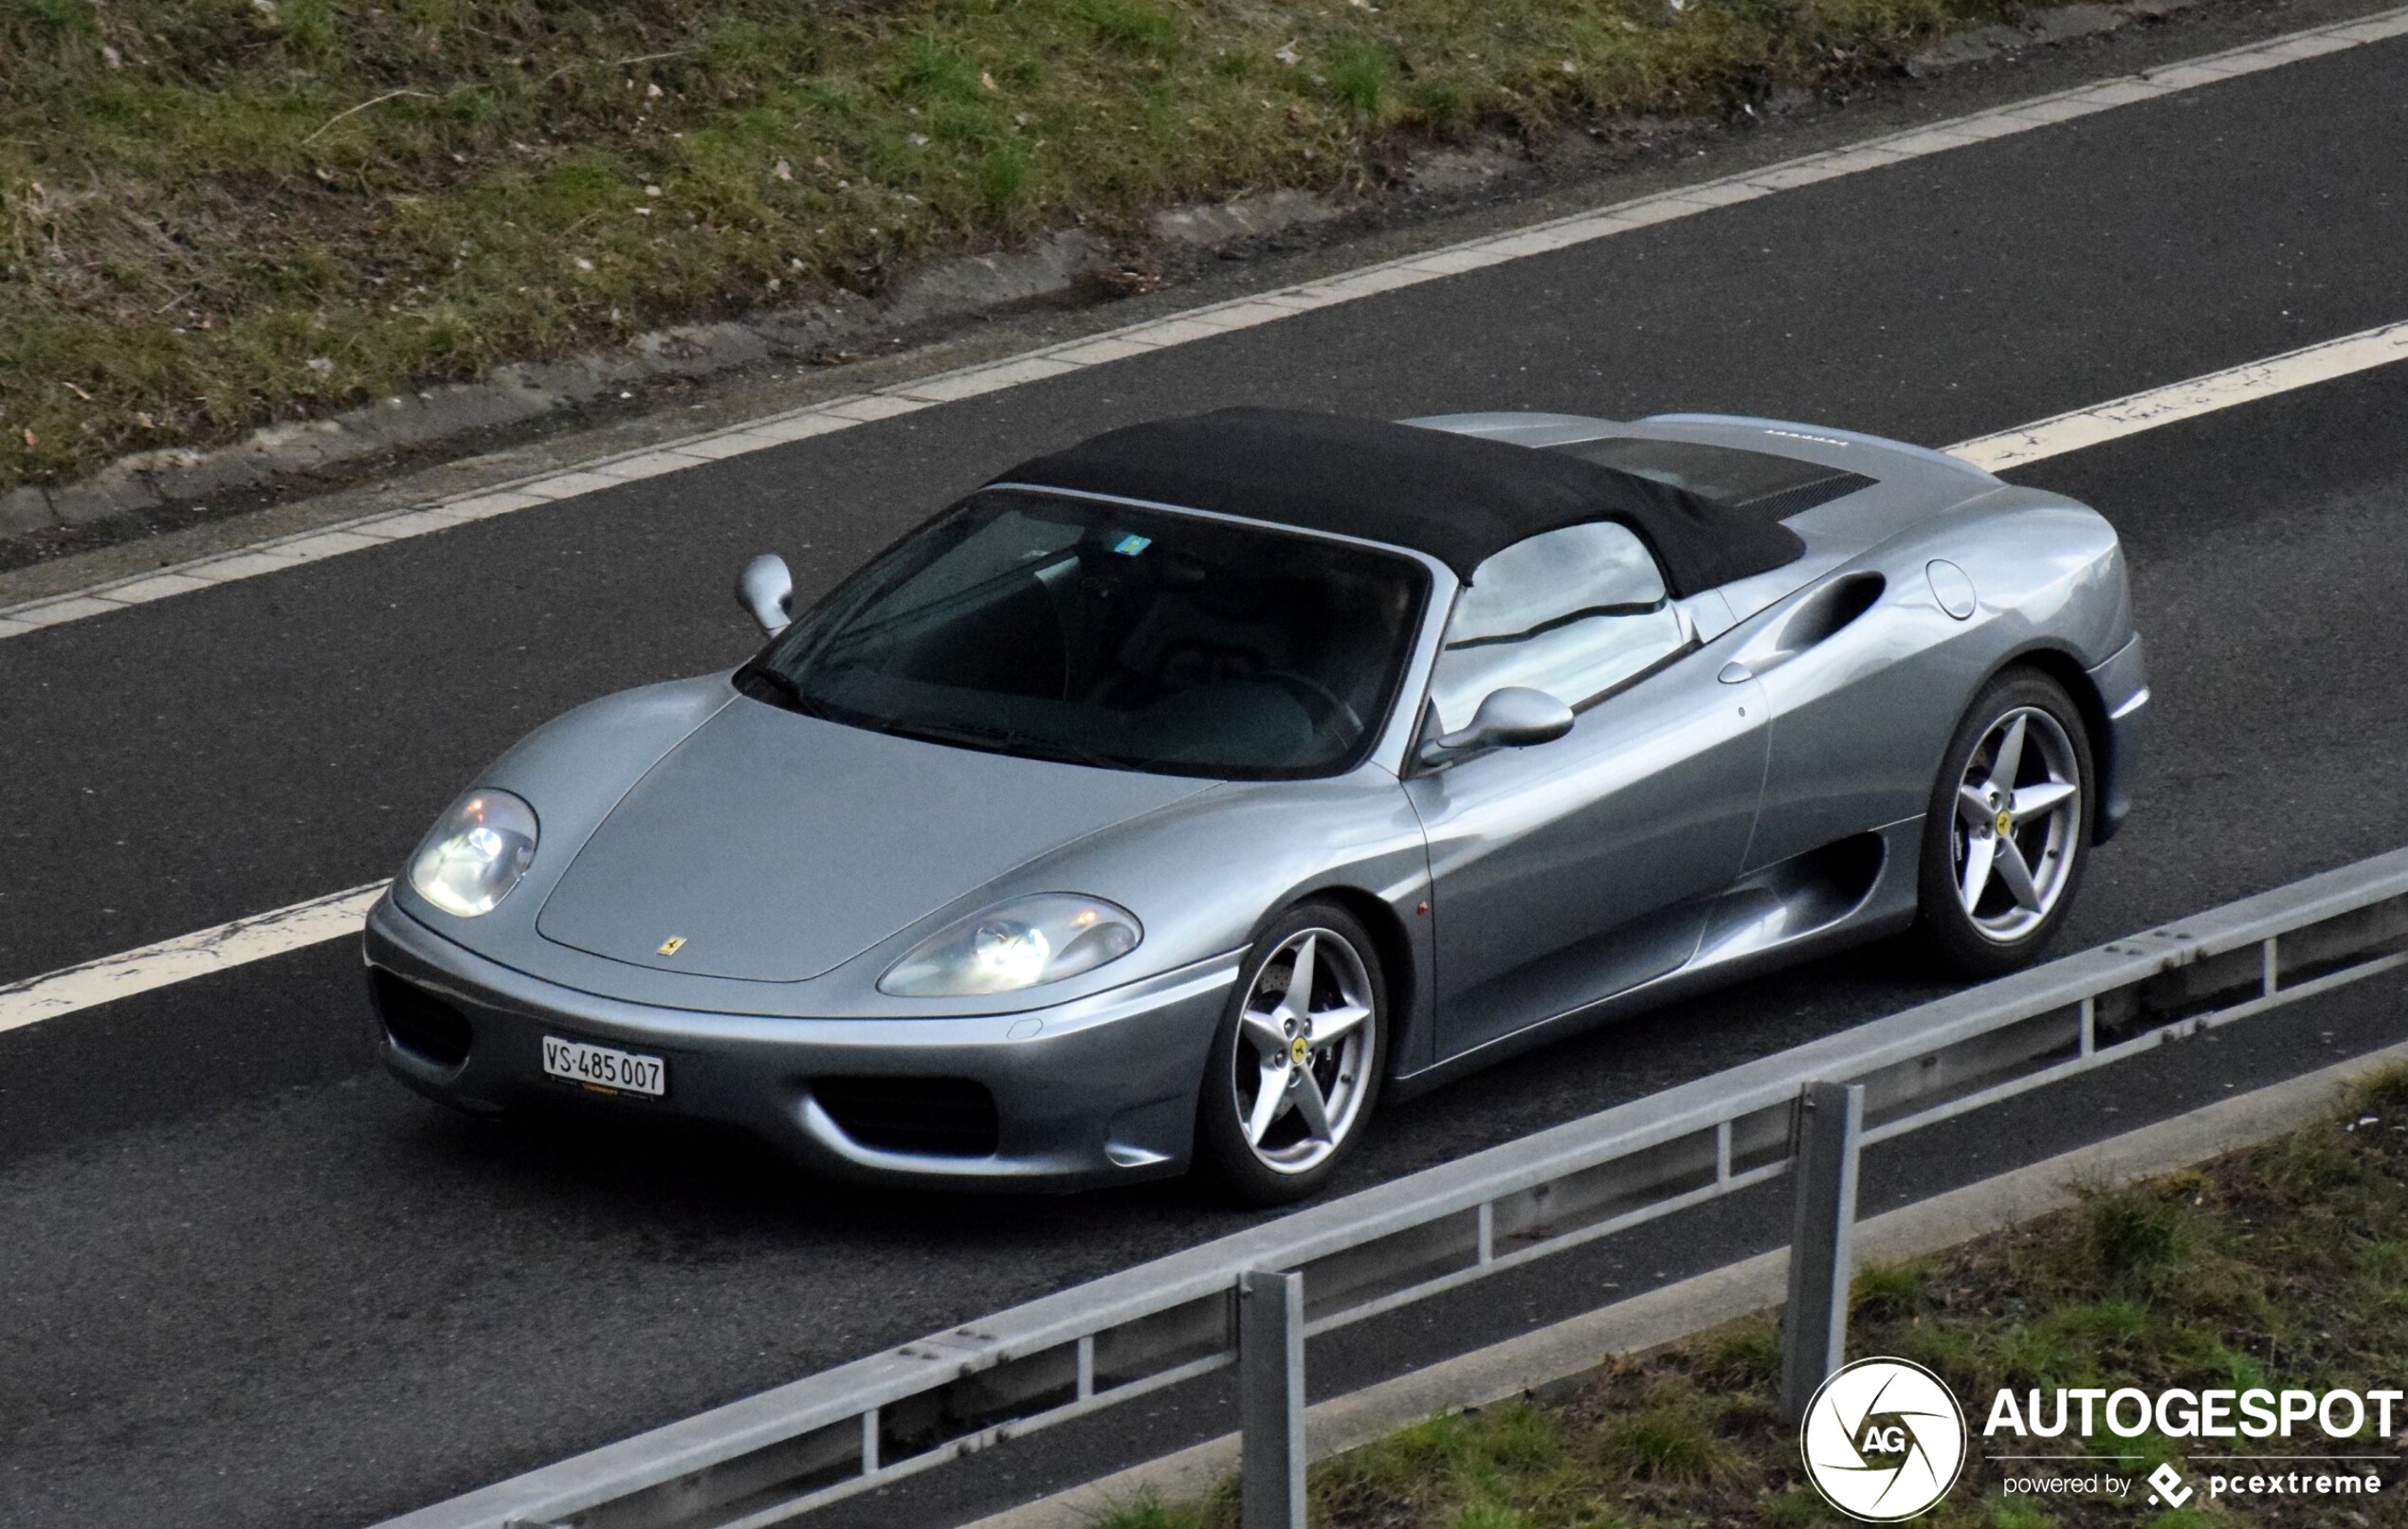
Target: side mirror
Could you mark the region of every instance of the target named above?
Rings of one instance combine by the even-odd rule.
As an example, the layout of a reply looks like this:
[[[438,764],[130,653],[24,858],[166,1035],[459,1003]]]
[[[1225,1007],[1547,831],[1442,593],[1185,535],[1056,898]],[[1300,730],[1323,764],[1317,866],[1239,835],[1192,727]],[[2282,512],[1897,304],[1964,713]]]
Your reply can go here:
[[[775,637],[790,624],[793,580],[790,569],[780,555],[763,555],[751,558],[741,570],[736,591],[739,604],[768,636]]]
[[[1423,765],[1438,765],[1473,753],[1499,747],[1523,747],[1548,742],[1568,735],[1577,720],[1570,707],[1553,696],[1532,688],[1514,686],[1495,690],[1483,701],[1469,723],[1462,730],[1425,741],[1417,755]]]

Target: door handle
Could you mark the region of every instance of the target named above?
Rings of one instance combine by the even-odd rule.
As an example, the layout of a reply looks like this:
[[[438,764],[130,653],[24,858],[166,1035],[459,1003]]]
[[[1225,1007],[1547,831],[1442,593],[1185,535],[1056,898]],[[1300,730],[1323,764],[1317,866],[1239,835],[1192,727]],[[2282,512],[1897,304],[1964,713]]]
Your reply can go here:
[[[1718,675],[1719,682],[1727,684],[1736,684],[1747,683],[1754,678],[1754,671],[1744,663],[1734,660],[1725,664]]]

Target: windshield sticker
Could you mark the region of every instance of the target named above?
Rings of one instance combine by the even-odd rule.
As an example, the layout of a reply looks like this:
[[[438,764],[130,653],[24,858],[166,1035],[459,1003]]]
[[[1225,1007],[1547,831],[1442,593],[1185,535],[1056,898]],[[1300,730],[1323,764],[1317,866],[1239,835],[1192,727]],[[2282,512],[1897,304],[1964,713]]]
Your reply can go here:
[[[1136,556],[1151,545],[1151,538],[1133,534],[1123,536],[1112,546],[1112,551],[1122,555]]]

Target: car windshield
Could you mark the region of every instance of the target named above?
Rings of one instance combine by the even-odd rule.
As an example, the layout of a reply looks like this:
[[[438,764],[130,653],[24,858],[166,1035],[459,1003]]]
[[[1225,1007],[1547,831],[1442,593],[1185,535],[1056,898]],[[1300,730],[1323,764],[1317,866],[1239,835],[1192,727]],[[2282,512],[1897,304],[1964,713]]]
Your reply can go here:
[[[1235,778],[1282,778],[1335,774],[1358,762],[1388,710],[1416,632],[1430,580],[1417,563],[1400,555],[1264,526],[1060,495],[1001,489],[982,491],[886,552],[798,621],[737,677],[748,696],[845,723],[994,751],[1135,770]]]

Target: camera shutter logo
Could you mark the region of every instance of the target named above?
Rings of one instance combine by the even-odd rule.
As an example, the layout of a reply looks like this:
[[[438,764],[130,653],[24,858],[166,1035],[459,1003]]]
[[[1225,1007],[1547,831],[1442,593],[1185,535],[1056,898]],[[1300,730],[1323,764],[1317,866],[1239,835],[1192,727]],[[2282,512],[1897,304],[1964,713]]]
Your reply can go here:
[[[1801,1430],[1801,1447],[1808,1477],[1833,1505],[1852,1518],[1870,1522],[1893,1522],[1916,1517],[1939,1502],[1956,1483],[1967,1454],[1968,1431],[1961,1407],[1943,1383],[1928,1370],[1901,1358],[1867,1358],[1846,1365],[1827,1378],[1810,1401]]]

